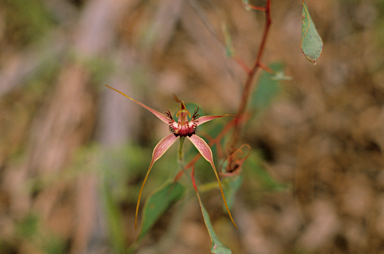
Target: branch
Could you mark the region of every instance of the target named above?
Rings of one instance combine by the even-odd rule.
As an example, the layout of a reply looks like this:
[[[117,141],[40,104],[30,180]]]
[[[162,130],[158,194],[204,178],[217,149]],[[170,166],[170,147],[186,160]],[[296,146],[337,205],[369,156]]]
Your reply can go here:
[[[239,140],[242,127],[241,120],[243,117],[251,94],[252,82],[256,74],[259,69],[259,67],[265,69],[266,66],[261,63],[261,59],[263,54],[265,50],[265,47],[269,32],[271,23],[270,6],[271,0],[267,0],[265,8],[266,17],[266,21],[263,35],[256,59],[254,65],[248,73],[247,79],[245,85],[242,95],[241,101],[238,109],[237,116],[237,122],[235,125],[231,143],[231,147],[235,147]]]

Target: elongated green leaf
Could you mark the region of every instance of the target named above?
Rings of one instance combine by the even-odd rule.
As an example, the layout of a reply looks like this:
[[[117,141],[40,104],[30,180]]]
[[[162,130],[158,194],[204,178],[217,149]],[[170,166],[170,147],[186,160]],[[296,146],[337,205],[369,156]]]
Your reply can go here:
[[[154,163],[164,155],[164,154],[170,147],[178,138],[173,134],[172,133],[162,139],[155,147],[153,151],[151,163],[150,164],[145,177],[144,179],[139,193],[135,216],[135,229],[137,229],[137,219],[139,208],[141,197],[141,196],[143,189]]]
[[[229,209],[224,195],[223,189],[221,185],[220,179],[217,172],[216,168],[214,164],[212,152],[209,146],[203,139],[196,135],[192,135],[191,137],[187,137],[193,144],[199,152],[203,157],[205,159],[210,163],[214,172],[222,195],[223,201],[229,216],[235,227],[237,228]]]
[[[165,184],[157,190],[150,195],[147,199],[144,208],[142,218],[142,222],[139,235],[138,240],[142,238],[151,228],[162,214],[164,214],[167,209],[178,200],[182,197],[185,188],[181,184],[177,182],[170,181]]]
[[[323,43],[321,38],[318,33],[309,13],[306,3],[303,0],[302,20],[302,24],[301,37],[302,41],[301,45],[302,51],[306,58],[310,61],[314,63],[316,63],[316,61],[319,57],[322,51],[323,47]]]
[[[211,252],[215,254],[231,254],[232,252],[230,249],[223,245],[216,234],[214,230],[208,213],[202,203],[200,197],[198,193],[197,194],[198,198],[205,223],[208,230],[209,234],[211,238],[212,243]]]

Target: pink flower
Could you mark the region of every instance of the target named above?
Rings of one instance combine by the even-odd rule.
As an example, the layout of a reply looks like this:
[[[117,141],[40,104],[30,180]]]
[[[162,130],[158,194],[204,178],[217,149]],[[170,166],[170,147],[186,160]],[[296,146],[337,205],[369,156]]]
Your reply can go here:
[[[163,114],[137,101],[118,90],[107,85],[105,86],[119,93],[148,110],[162,121],[169,126],[171,133],[163,138],[154,148],[150,165],[141,187],[136,208],[135,221],[135,228],[137,228],[137,217],[142,191],[148,176],[155,162],[162,157],[164,153],[168,150],[173,143],[182,137],[185,137],[190,140],[205,160],[207,160],[211,165],[218,181],[225,206],[232,221],[236,228],[236,226],[230,212],[223,193],[221,183],[215,167],[211,150],[207,143],[200,137],[195,134],[197,127],[202,124],[210,121],[214,119],[231,115],[207,116],[203,116],[199,117],[197,108],[192,116],[186,108],[184,103],[177,99],[180,104],[180,110],[176,113],[177,123],[173,118],[169,111]],[[188,116],[192,118],[189,121]]]

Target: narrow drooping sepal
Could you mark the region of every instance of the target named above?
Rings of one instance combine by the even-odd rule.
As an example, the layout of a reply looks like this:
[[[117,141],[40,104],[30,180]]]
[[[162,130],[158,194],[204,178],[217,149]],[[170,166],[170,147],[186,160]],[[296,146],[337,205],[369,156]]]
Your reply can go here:
[[[226,114],[226,115],[210,116],[203,116],[199,117],[196,121],[197,122],[197,126],[201,125],[202,124],[210,121],[214,119],[228,116],[233,116],[235,115]]]
[[[104,85],[107,87],[121,94],[139,105],[143,107],[149,111],[157,117],[162,121],[167,124],[169,124],[169,120],[170,121],[169,117],[161,113],[156,110],[151,108],[140,102],[135,100],[122,92],[114,88],[107,85]]]
[[[173,134],[171,133],[162,139],[155,147],[153,151],[151,164],[152,164],[156,161],[162,157],[162,156],[169,148],[178,138]]]
[[[162,139],[156,146],[153,151],[151,163],[150,164],[148,170],[141,187],[138,198],[135,216],[135,229],[137,229],[137,218],[140,202],[142,191],[143,189],[149,174],[154,163],[163,156],[163,155],[178,138],[173,134],[171,133]]]
[[[187,138],[193,143],[193,144],[199,152],[204,158],[206,160],[214,167],[214,165],[212,153],[211,149],[205,141],[200,137],[196,135],[191,135],[193,136]]]
[[[224,203],[229,216],[235,227],[237,228],[237,227],[233,219],[227,204],[222,188],[221,182],[215,167],[213,159],[212,151],[209,146],[203,139],[196,135],[192,135],[191,137],[187,137],[192,143],[203,157],[205,159],[210,163],[212,167],[218,182]]]
[[[151,162],[148,169],[139,193],[135,216],[135,227],[137,230],[137,219],[141,196],[143,189],[154,163],[163,156],[163,155],[179,137],[184,139],[186,137],[192,142],[199,152],[211,165],[217,179],[226,209],[235,227],[237,228],[230,212],[224,195],[219,177],[215,167],[211,150],[207,143],[201,138],[195,135],[195,133],[197,126],[214,119],[232,115],[208,116],[198,117],[198,107],[190,120],[187,117],[191,118],[190,112],[186,109],[185,104],[176,97],[176,101],[181,104],[180,109],[177,113],[178,121],[176,122],[169,111],[165,115],[132,98],[120,91],[107,85],[105,86],[119,93],[139,105],[148,110],[162,121],[168,125],[172,133],[161,140],[154,149]],[[193,179],[194,189],[197,191],[197,187]]]

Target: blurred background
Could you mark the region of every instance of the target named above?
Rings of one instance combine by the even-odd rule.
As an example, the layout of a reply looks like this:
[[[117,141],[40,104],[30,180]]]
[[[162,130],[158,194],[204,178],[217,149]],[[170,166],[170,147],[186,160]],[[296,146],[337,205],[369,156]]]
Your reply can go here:
[[[179,106],[173,99],[173,93],[187,102],[196,102],[205,114],[237,113],[246,74],[233,59],[226,58],[222,25],[226,25],[237,54],[249,65],[253,64],[263,32],[265,13],[256,11],[246,11],[240,0],[162,0],[0,0],[0,254],[122,253],[135,242],[134,215],[137,196],[150,161],[153,147],[170,130],[155,117],[129,100],[104,86],[109,85],[158,110],[176,112]],[[252,117],[246,126],[242,141],[252,147],[251,155],[243,166],[243,181],[236,196],[232,211],[239,228],[235,230],[222,208],[221,195],[217,190],[202,196],[220,240],[235,253],[275,254],[336,253],[384,253],[384,106],[384,2],[379,0],[337,0],[307,1],[308,7],[324,43],[323,52],[316,65],[307,61],[300,49],[302,3],[298,0],[272,0],[272,25],[262,63],[282,69],[291,80],[263,82],[269,79],[261,71],[256,78],[254,93],[249,107]],[[211,243],[195,197],[184,203],[183,214],[178,213],[178,204],[165,214],[146,237],[137,245],[135,253],[209,253]],[[143,199],[176,173],[176,144],[155,164],[143,193]],[[208,163],[200,162],[195,176],[201,182],[213,181],[214,177]],[[222,119],[207,124],[199,135],[224,125],[228,120]],[[189,158],[198,152],[187,144]],[[256,1],[252,4],[264,5],[265,1]],[[174,214],[178,214],[178,222],[174,223]]]

